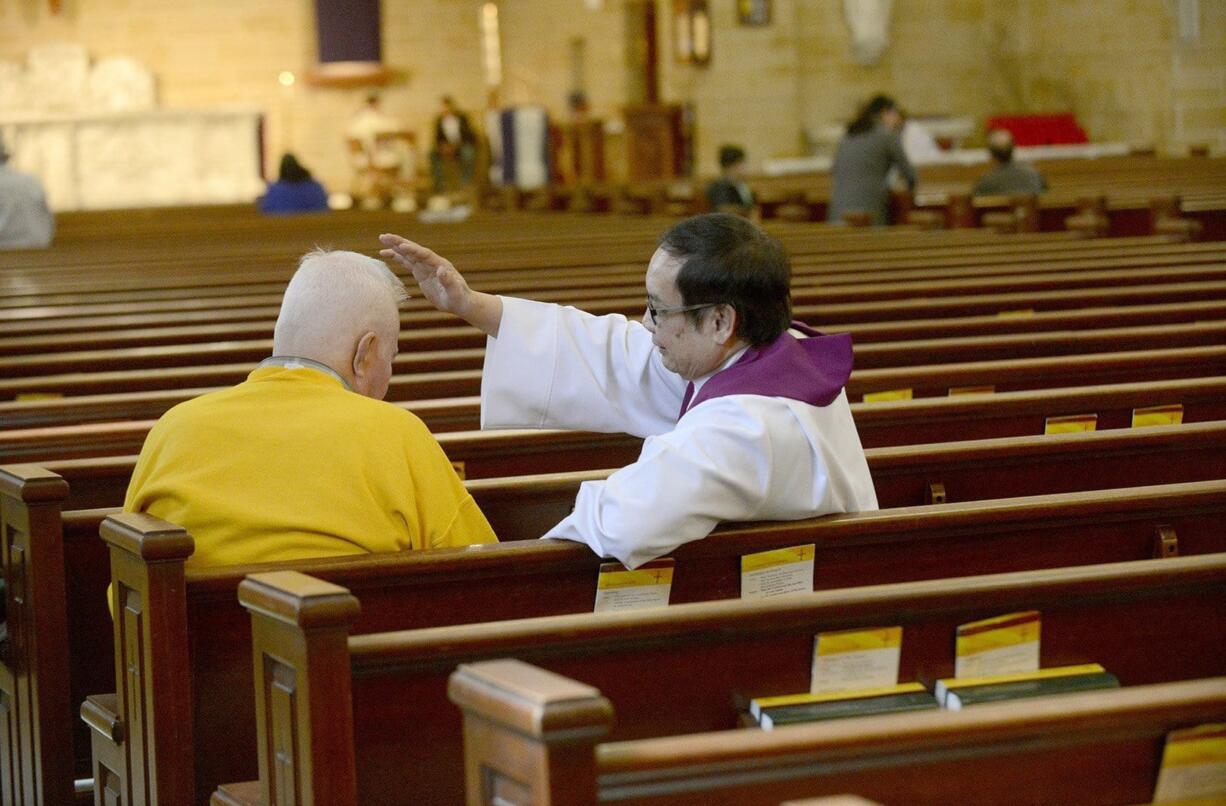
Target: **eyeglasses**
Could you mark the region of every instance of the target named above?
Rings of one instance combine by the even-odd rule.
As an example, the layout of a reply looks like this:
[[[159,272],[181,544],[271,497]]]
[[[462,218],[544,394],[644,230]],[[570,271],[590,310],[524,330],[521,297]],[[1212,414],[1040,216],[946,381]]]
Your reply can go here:
[[[658,319],[662,316],[678,313],[692,311],[717,306],[723,303],[708,303],[668,308],[656,307],[649,299],[646,306],[653,325],[658,325]]]

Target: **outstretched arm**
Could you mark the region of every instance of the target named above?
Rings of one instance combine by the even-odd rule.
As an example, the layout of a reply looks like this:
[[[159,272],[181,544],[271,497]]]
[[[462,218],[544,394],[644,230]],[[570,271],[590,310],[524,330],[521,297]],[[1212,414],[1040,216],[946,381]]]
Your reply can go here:
[[[439,310],[457,315],[490,336],[497,338],[503,310],[502,300],[497,296],[472,290],[453,264],[426,247],[394,234],[382,234],[379,239],[385,248],[381,250],[381,255],[398,263],[411,271],[425,298]]]

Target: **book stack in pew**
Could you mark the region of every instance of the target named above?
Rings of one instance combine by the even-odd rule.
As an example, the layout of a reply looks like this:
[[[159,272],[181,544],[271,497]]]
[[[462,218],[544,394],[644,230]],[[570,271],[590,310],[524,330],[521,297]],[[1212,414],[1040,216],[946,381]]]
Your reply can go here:
[[[758,726],[766,730],[785,725],[851,717],[937,709],[959,710],[970,705],[1120,687],[1119,680],[1097,663],[1042,669],[1029,672],[977,677],[939,679],[930,692],[923,684],[915,682],[886,687],[835,692],[798,694],[756,698],[749,702],[749,715]]]
[[[778,726],[858,716],[936,709],[940,706],[935,697],[921,683],[907,683],[888,687],[812,694],[802,694],[757,698],[750,701],[749,714],[762,729],[770,730]]]
[[[934,685],[934,696],[941,706],[950,710],[960,710],[967,706],[985,703],[1119,687],[1119,680],[1098,664],[1077,665],[1042,669],[1030,672],[973,677],[940,679]]]

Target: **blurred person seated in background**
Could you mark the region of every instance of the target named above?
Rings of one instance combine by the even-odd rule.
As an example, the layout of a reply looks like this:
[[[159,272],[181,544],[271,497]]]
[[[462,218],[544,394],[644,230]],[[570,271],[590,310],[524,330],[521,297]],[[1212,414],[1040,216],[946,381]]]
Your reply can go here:
[[[989,195],[1038,194],[1048,189],[1044,177],[1030,164],[1013,161],[1014,139],[1009,131],[1002,129],[995,129],[988,134],[987,146],[996,167],[977,181],[972,191],[974,196]]]
[[[462,184],[468,186],[472,180],[476,157],[476,136],[468,116],[457,108],[452,96],[445,96],[441,99],[442,109],[435,123],[434,146],[429,155],[432,179],[435,193],[443,193],[446,185],[443,171],[445,161],[458,161],[460,167]]]
[[[707,197],[712,212],[722,212],[748,216],[752,213],[755,207],[755,201],[751,190],[745,181],[746,153],[742,147],[735,145],[725,145],[720,148],[718,158],[722,175],[708,186]]]
[[[39,179],[33,175],[13,170],[8,164],[9,154],[0,140],[0,249],[16,249],[45,248],[50,244],[55,230],[55,219],[47,204],[45,191]]]
[[[325,211],[329,209],[326,191],[292,153],[287,153],[281,158],[277,182],[270,183],[265,194],[259,201],[259,208],[262,212],[270,214],[287,214]]]

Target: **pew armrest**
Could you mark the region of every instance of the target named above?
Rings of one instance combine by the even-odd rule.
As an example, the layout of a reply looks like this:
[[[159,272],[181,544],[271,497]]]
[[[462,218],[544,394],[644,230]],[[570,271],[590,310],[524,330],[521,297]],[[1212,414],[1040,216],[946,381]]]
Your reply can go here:
[[[263,802],[261,796],[261,789],[259,780],[246,782],[224,784],[220,785],[210,798],[210,806],[261,806]]]
[[[123,722],[118,713],[117,695],[113,694],[89,695],[82,704],[80,711],[82,720],[86,723],[93,733],[114,744],[120,744],[123,740]]]
[[[128,803],[133,802],[127,771],[125,740],[125,726],[119,711],[117,694],[103,694],[87,696],[80,709],[81,718],[90,727],[91,770],[97,803]]]

